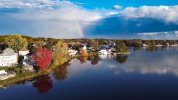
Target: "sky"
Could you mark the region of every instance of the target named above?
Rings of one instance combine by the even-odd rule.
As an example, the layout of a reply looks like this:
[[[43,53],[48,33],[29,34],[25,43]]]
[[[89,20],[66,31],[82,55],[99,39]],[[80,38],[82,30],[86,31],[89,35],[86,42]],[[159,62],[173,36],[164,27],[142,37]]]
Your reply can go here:
[[[19,34],[31,36],[36,37],[64,38],[100,38],[123,39],[178,39],[178,0],[0,0],[0,35]]]

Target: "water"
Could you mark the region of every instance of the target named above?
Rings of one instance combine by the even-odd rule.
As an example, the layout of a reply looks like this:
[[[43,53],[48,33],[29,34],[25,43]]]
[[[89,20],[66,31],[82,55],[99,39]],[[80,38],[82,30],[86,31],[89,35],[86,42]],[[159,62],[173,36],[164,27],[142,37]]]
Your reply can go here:
[[[172,100],[178,98],[178,48],[169,48],[171,49],[145,50],[138,50],[134,51],[132,50],[130,55],[126,56],[113,56],[115,57],[107,56],[98,56],[87,58],[81,58],[75,61],[69,65],[65,65],[61,67],[56,69],[54,72],[47,76],[40,77],[32,81],[27,81],[15,84],[8,87],[4,89],[0,89],[0,99],[3,100],[50,100],[119,100],[117,99],[126,100],[160,100],[158,99],[167,100]]]

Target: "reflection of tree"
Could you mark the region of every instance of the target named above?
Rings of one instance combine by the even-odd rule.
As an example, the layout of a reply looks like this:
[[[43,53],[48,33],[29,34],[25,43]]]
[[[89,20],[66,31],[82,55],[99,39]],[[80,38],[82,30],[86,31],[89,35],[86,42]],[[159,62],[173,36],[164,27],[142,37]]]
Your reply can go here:
[[[157,51],[157,48],[153,47],[150,47],[145,50],[148,52],[152,52]]]
[[[116,58],[117,62],[121,63],[125,63],[127,61],[128,57],[128,55],[122,55],[118,54],[117,56],[116,54]]]
[[[94,65],[98,64],[98,63],[100,59],[99,55],[94,55],[93,57],[92,55],[91,64]]]
[[[83,56],[81,56],[80,59],[80,63],[84,64],[87,60],[87,57]]]
[[[51,79],[48,75],[44,75],[46,76],[43,76],[37,79],[33,84],[34,87],[38,89],[37,90],[40,92],[38,93],[44,93],[48,92],[48,90],[52,88],[52,83]]]
[[[141,47],[133,47],[134,52],[135,51],[137,51],[141,50]]]
[[[67,77],[68,70],[67,69],[67,64],[63,64],[65,65],[60,66],[54,70],[54,74],[53,74],[56,80],[65,80]]]

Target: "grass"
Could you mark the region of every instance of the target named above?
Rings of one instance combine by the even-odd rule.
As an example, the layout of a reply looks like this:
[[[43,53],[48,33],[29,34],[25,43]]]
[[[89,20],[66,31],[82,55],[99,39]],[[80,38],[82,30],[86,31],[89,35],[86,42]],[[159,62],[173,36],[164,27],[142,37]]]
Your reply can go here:
[[[12,84],[14,84],[18,82],[32,79],[39,76],[46,75],[53,71],[54,69],[58,67],[58,66],[51,65],[49,68],[44,70],[42,69],[37,72],[32,72],[24,71],[22,68],[23,73],[19,73],[19,69],[20,71],[19,67],[15,68],[14,70],[18,71],[17,72],[16,76],[5,80],[0,81],[0,87],[3,87],[8,86]],[[3,67],[0,69],[4,69],[8,70],[8,68]],[[62,63],[64,64],[67,62]]]

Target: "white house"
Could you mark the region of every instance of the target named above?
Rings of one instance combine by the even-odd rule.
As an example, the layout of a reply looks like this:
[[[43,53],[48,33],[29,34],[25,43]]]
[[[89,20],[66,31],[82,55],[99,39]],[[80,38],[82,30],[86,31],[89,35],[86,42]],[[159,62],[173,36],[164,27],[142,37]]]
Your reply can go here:
[[[87,48],[85,44],[81,49],[86,50]]]
[[[68,52],[70,56],[75,56],[77,52],[76,50],[70,49],[69,48]]]
[[[143,44],[143,47],[148,47],[148,45],[147,44]]]
[[[10,72],[8,73],[4,70],[0,70],[0,80],[5,80],[12,77],[15,77],[16,73],[14,72]]]
[[[0,75],[6,74],[8,73],[4,70],[0,70]]]
[[[13,52],[15,51],[9,48],[8,48],[3,51],[2,52],[1,54],[0,52],[0,66],[7,66],[7,67],[18,64],[18,54],[15,52]]]
[[[23,49],[19,51],[19,55],[24,57],[24,60],[27,60],[28,59],[28,55],[26,55],[30,53],[29,50],[25,49]]]
[[[163,45],[160,44],[156,45],[156,47],[163,47],[161,46]]]
[[[25,49],[19,51],[19,55],[25,56],[25,55],[29,54],[29,50]]]
[[[108,51],[104,49],[103,49],[99,51],[99,54],[103,55],[107,55],[108,53]]]

